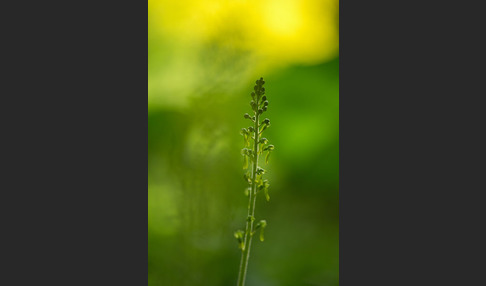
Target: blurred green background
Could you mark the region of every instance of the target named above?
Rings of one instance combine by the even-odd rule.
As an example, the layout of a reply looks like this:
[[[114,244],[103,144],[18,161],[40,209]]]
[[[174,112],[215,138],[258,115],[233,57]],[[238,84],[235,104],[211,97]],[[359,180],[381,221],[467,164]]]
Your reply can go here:
[[[250,113],[250,95],[256,79],[264,76],[269,108],[264,117],[270,118],[272,126],[263,135],[276,147],[266,168],[270,185],[270,202],[260,196],[257,201],[256,220],[266,219],[265,242],[253,240],[247,278],[247,286],[300,285],[338,285],[339,246],[338,242],[339,120],[338,1],[308,1],[166,1],[148,0],[148,269],[149,285],[236,285],[241,253],[233,234],[236,229],[244,229],[248,199],[243,193],[247,185],[243,179],[242,158],[243,139],[239,132],[251,122],[242,117],[245,112]]]

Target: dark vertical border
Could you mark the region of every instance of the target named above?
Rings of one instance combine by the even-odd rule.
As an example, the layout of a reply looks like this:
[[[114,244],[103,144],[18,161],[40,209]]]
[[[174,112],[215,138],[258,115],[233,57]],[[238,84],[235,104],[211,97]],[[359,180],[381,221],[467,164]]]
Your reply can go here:
[[[477,36],[482,32],[473,30],[477,25],[479,7],[461,6],[429,1],[406,2],[374,1],[340,1],[340,285],[478,285],[486,283],[478,258],[484,255],[484,236],[478,228],[484,229],[484,217],[478,215],[484,212],[484,200],[479,197],[486,190],[482,168],[474,163],[484,162],[484,139],[480,139],[478,129],[484,136],[484,105],[479,99],[485,97],[484,84],[474,66],[480,66],[484,45],[479,45]]]
[[[20,3],[18,7],[3,7],[7,31],[1,38],[8,51],[4,53],[3,69],[9,73],[2,83],[2,141],[8,144],[2,151],[2,189],[1,207],[3,220],[2,237],[6,239],[2,244],[2,261],[5,266],[0,285],[144,285],[148,284],[147,269],[147,1],[94,1],[60,2]]]
[[[86,261],[83,268],[88,269],[85,278],[86,282],[95,281],[105,285],[148,285],[147,250],[148,246],[147,229],[147,150],[148,146],[147,105],[147,59],[148,55],[147,32],[147,2],[124,1],[120,2],[107,1],[102,3],[96,2],[89,10],[90,17],[85,21],[88,31],[82,29],[86,35],[86,58],[92,63],[84,74],[90,81],[85,93],[89,95],[82,105],[86,107],[85,117],[87,124],[82,124],[88,138],[84,154],[93,160],[83,160],[86,164],[80,171],[89,178],[84,184],[86,193],[81,202],[86,203],[84,224],[87,234],[87,247],[79,253]]]

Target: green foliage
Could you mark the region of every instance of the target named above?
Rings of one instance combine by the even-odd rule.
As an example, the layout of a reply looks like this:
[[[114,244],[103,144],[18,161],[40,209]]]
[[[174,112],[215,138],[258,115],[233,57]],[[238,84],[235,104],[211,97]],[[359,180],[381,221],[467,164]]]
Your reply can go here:
[[[258,166],[259,155],[266,151],[267,153],[265,160],[268,165],[268,157],[270,153],[274,149],[274,145],[268,145],[269,141],[267,138],[260,138],[260,136],[270,125],[270,121],[267,117],[260,123],[258,117],[268,110],[269,103],[265,94],[264,81],[261,77],[256,83],[254,90],[251,94],[252,99],[250,105],[254,113],[253,117],[246,112],[243,117],[252,121],[254,125],[247,128],[243,128],[240,133],[244,138],[244,148],[240,151],[244,158],[243,169],[248,169],[250,161],[252,165],[250,174],[247,172],[244,176],[245,181],[249,182],[250,187],[245,190],[245,195],[249,196],[248,215],[246,223],[246,232],[239,231],[234,234],[238,240],[238,244],[242,252],[238,282],[238,286],[243,286],[245,282],[252,237],[256,230],[260,229],[260,241],[264,241],[264,229],[267,224],[266,220],[262,220],[254,226],[255,216],[255,206],[257,194],[263,191],[268,202],[269,200],[268,189],[269,185],[268,180],[264,180],[263,176],[266,172],[266,170]]]
[[[243,157],[239,152],[244,146],[243,136],[239,135],[240,129],[254,124],[252,120],[242,118],[245,111],[254,116],[249,104],[257,74],[254,79],[238,78],[239,85],[223,90],[212,87],[182,110],[169,107],[160,110],[151,105],[148,117],[148,264],[149,286],[172,285],[183,286],[204,285],[219,286],[236,285],[241,252],[233,235],[234,230],[245,230],[248,196],[244,196],[244,189],[251,186],[242,179],[246,172],[251,179],[251,167],[242,170]],[[338,240],[339,138],[338,122],[339,118],[339,60],[317,66],[299,66],[286,69],[269,70],[264,73],[267,100],[271,103],[267,112],[260,116],[260,122],[268,116],[272,125],[263,134],[276,149],[270,156],[268,166],[264,162],[266,151],[260,154],[259,166],[268,171],[262,177],[270,182],[269,192],[272,203],[266,203],[264,192],[258,194],[255,225],[265,218],[272,228],[265,229],[265,243],[258,241],[259,229],[253,238],[246,286],[261,285],[321,285],[338,286],[339,246]],[[285,263],[275,263],[276,252]],[[173,90],[169,95],[177,98],[180,94]],[[186,82],[181,79],[181,87]]]

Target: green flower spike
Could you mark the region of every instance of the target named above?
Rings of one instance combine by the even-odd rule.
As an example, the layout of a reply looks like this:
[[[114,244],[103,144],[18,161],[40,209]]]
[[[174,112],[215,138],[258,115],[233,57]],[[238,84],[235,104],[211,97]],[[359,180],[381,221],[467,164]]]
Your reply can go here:
[[[266,118],[261,121],[260,117],[268,110],[269,102],[265,93],[264,80],[261,78],[255,82],[254,91],[250,93],[251,99],[250,104],[253,114],[245,113],[244,118],[249,119],[254,123],[253,126],[242,129],[241,133],[244,137],[245,147],[240,151],[244,158],[243,168],[247,170],[244,176],[244,180],[250,185],[245,190],[245,195],[249,197],[248,212],[245,231],[240,230],[234,233],[242,253],[237,286],[244,286],[245,282],[250,252],[250,247],[252,238],[256,231],[260,229],[260,240],[264,242],[264,230],[267,224],[266,220],[260,220],[257,224],[255,221],[255,211],[256,201],[258,194],[263,193],[267,202],[270,198],[268,192],[269,184],[268,180],[262,177],[267,173],[264,169],[259,166],[259,155],[266,151],[265,161],[268,165],[269,154],[274,150],[274,145],[269,145],[269,139],[260,136],[270,125],[270,119]]]

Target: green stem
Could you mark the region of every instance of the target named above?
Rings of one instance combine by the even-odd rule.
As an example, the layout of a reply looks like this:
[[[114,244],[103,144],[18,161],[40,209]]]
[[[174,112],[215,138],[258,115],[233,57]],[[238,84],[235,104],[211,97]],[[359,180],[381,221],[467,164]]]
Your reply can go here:
[[[244,247],[241,259],[237,286],[244,286],[245,282],[248,265],[248,260],[249,260],[251,244],[255,218],[254,218],[256,199],[256,173],[258,165],[258,160],[259,156],[258,152],[259,130],[259,116],[258,112],[255,112],[255,116],[256,118],[254,128],[254,134],[255,139],[253,149],[254,154],[251,177],[252,182],[251,189],[249,196],[248,216],[247,218],[245,234]]]

